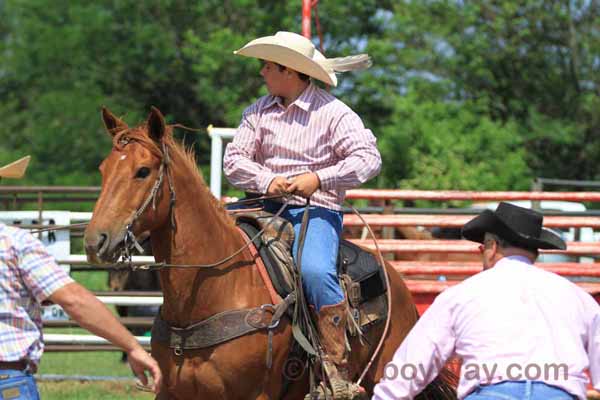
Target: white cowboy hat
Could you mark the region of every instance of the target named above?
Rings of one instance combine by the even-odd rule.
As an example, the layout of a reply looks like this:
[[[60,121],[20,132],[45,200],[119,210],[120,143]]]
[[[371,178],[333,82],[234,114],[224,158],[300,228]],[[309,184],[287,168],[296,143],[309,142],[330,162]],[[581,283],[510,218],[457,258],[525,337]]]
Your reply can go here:
[[[0,168],[0,178],[5,178],[20,179],[24,174],[26,170],[30,160],[31,156],[27,156],[4,166]]]
[[[318,51],[310,40],[301,35],[291,32],[281,31],[272,36],[263,37],[253,40],[240,49],[234,52],[234,54],[271,61],[305,74],[333,86],[337,86],[337,78],[335,73],[367,68],[371,66],[371,58],[366,54],[328,59]]]

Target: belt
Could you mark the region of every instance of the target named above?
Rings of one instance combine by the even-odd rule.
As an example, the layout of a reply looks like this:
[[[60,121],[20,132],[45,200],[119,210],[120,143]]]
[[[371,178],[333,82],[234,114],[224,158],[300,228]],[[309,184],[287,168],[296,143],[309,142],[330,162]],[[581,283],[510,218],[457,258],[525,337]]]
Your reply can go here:
[[[28,363],[26,360],[19,360],[17,361],[0,361],[0,370],[19,370],[23,371],[23,370],[27,369]]]

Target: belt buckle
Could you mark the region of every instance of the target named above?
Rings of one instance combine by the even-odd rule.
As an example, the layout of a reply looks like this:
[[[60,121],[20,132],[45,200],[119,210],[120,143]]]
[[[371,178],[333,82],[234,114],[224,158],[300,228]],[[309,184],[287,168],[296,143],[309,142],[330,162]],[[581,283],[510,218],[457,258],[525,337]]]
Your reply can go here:
[[[14,387],[5,389],[1,390],[2,398],[7,400],[20,398],[21,394],[20,388],[18,387]]]

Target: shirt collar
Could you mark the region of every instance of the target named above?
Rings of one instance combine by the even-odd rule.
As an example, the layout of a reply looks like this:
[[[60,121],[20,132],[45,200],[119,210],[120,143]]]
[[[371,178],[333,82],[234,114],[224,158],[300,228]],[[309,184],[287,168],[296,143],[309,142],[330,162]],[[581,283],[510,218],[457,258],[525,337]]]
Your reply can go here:
[[[262,106],[260,111],[262,111],[271,107],[276,104],[280,106],[282,105],[281,98],[276,96],[273,96],[269,95],[267,99]]]
[[[309,111],[311,103],[312,103],[315,95],[315,89],[314,84],[310,83],[307,87],[295,101],[290,105],[294,105],[305,111]]]
[[[307,87],[294,102],[289,105],[291,106],[295,106],[307,112],[308,112],[315,96],[315,87],[311,82]],[[283,103],[281,97],[277,96],[269,96],[262,107],[261,106],[261,111],[270,108],[276,104],[279,106],[283,107]]]
[[[499,260],[496,266],[498,266],[512,262],[517,262],[524,263],[529,265],[533,265],[533,264],[527,257],[518,255],[511,255],[513,256],[508,256],[503,258]]]

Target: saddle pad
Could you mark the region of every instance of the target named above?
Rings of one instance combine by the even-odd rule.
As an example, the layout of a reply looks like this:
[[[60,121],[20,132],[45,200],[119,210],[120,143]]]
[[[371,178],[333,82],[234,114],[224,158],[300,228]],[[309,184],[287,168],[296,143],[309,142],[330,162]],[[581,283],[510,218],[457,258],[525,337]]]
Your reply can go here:
[[[279,265],[275,260],[274,256],[269,249],[268,244],[264,243],[260,236],[253,241],[253,242],[264,264],[276,292],[283,298],[284,298],[294,290],[282,274],[284,274]],[[259,231],[257,227],[245,221],[238,221],[238,227],[244,231],[248,236],[250,238],[254,237]]]
[[[341,240],[338,256],[338,274],[348,274],[354,282],[360,283],[361,289],[361,303],[368,301],[386,293],[385,279],[383,271],[376,257],[369,252],[346,240]],[[268,244],[257,238],[254,243],[263,261],[277,293],[284,299],[293,290],[280,267],[270,250]],[[255,236],[258,231],[257,227],[245,221],[238,221],[238,226],[250,237]]]
[[[345,274],[349,275],[353,282],[360,282],[361,292],[361,303],[362,303],[386,293],[387,289],[385,283],[385,279],[384,272],[377,259],[373,254],[346,240],[341,240],[338,256],[338,274]]]

